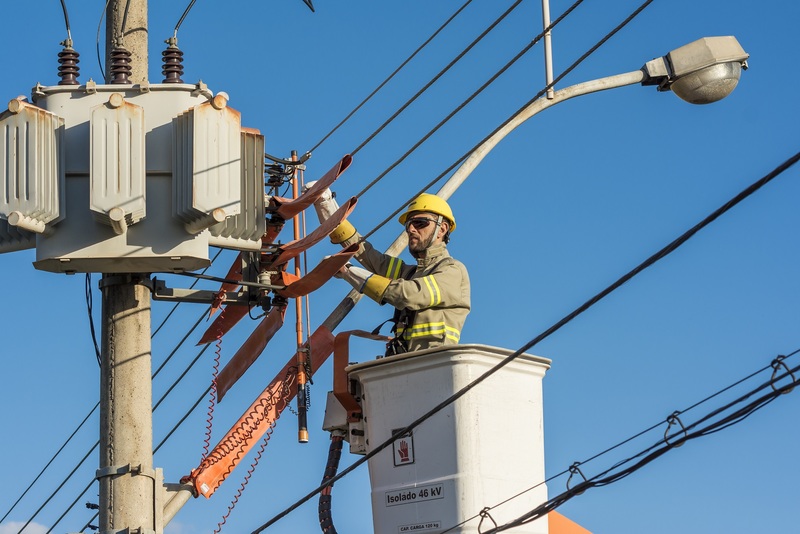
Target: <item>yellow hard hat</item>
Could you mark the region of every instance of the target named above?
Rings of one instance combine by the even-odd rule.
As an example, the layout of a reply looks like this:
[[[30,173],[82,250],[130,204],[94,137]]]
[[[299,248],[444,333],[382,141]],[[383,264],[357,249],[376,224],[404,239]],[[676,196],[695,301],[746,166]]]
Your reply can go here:
[[[427,193],[423,193],[410,203],[407,210],[399,218],[399,222],[404,226],[409,214],[413,212],[427,212],[439,215],[447,219],[450,224],[450,232],[454,231],[456,227],[456,222],[451,209],[447,202],[439,196]]]

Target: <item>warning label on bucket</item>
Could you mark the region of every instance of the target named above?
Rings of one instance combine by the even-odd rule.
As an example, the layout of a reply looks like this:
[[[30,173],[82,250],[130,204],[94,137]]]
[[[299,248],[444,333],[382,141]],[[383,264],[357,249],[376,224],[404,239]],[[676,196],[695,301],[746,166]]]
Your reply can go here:
[[[438,521],[430,521],[426,522],[406,525],[402,525],[398,527],[398,533],[405,533],[422,532],[441,528],[441,523]]]
[[[419,486],[407,489],[388,492],[385,493],[385,501],[387,507],[392,506],[415,503],[444,498],[443,484],[434,484],[426,486]]]

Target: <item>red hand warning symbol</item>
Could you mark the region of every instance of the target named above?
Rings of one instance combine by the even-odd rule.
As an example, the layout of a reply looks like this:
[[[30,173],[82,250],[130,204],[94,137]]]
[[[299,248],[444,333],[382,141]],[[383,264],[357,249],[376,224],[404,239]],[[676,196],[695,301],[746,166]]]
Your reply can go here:
[[[405,440],[401,440],[398,450],[398,453],[400,458],[400,462],[409,462],[409,451],[408,444]]]

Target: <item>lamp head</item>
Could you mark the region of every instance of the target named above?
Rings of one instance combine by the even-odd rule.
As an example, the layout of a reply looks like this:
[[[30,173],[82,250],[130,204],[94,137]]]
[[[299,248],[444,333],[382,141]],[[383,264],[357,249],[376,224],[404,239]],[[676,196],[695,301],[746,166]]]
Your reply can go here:
[[[671,90],[683,100],[696,104],[705,104],[718,101],[730,94],[738,83],[742,69],[746,69],[748,55],[733,36],[703,38],[672,51],[662,58],[657,58],[647,63],[643,68],[648,77],[642,85],[658,85],[660,91]]]

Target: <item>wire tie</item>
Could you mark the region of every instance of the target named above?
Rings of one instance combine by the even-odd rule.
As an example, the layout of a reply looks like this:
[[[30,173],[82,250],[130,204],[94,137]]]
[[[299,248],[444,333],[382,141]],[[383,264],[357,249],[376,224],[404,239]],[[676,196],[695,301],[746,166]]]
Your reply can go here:
[[[787,357],[784,355],[779,355],[771,362],[771,366],[773,369],[773,373],[771,379],[770,385],[774,391],[778,391],[774,384],[777,375],[780,367],[781,367],[792,377],[792,382],[797,382],[794,375],[785,363],[784,360]],[[792,387],[782,392],[782,394],[787,394],[793,392],[794,386]]]
[[[586,478],[578,466],[579,466],[581,462],[574,462],[569,468],[570,475],[566,483],[567,490],[570,490],[570,483],[573,477],[577,473],[582,477],[584,482],[588,482]],[[582,491],[576,494],[584,493]]]
[[[671,415],[667,417],[666,421],[668,425],[665,431],[664,436],[664,440],[666,444],[672,447],[677,447],[681,446],[684,442],[682,441],[678,443],[670,443],[668,437],[670,430],[675,423],[679,424],[684,434],[684,438],[688,437],[688,434],[682,422],[679,418],[680,412],[675,410]]]
[[[484,507],[479,514],[481,518],[478,527],[478,533],[481,534],[482,532],[482,526],[484,519],[488,517],[488,519],[493,523],[495,530],[498,526],[495,521],[489,513],[490,507]]]

